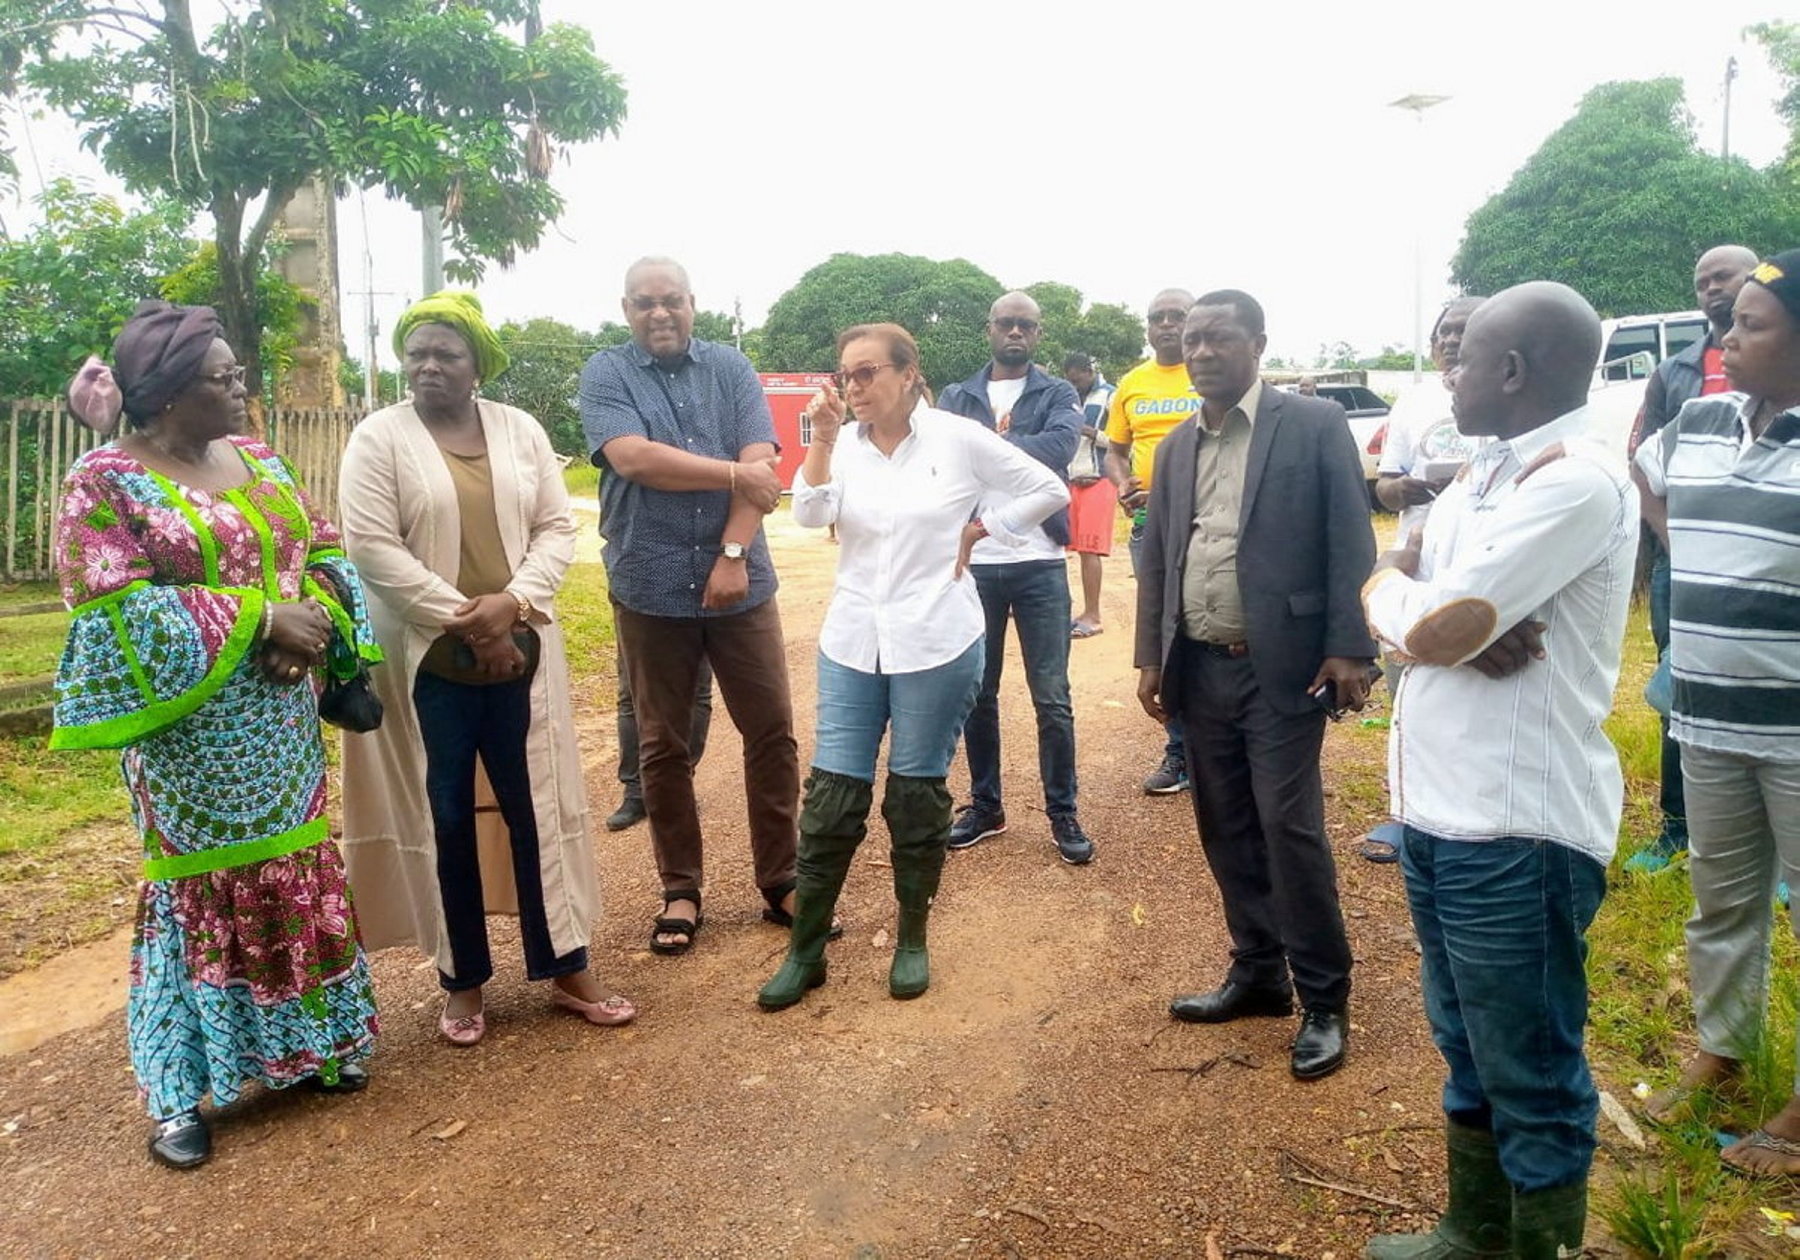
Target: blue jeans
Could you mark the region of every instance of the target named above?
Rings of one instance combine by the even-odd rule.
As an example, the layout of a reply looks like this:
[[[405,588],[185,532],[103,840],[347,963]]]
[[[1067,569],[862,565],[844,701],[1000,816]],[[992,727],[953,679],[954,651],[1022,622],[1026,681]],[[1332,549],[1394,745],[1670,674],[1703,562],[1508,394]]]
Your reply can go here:
[[[1171,758],[1185,768],[1186,754],[1179,722],[1172,719],[1165,724],[1165,758]],[[1128,551],[1133,569],[1134,579],[1138,578],[1145,526],[1134,522],[1128,540]]]
[[[972,707],[982,674],[983,643],[978,639],[958,657],[934,668],[901,674],[867,673],[842,665],[821,653],[818,658],[817,744],[812,767],[873,783],[881,737],[890,730],[888,772],[910,778],[945,779],[961,729]]]
[[[1016,626],[1029,690],[1037,716],[1039,765],[1047,813],[1052,817],[1074,816],[1077,796],[1073,719],[1068,678],[1071,608],[1066,563],[1056,560],[994,565],[970,565],[986,618],[986,656],[979,693],[964,729],[974,805],[997,812],[1002,808],[999,705],[998,691],[1004,663],[1006,629],[1009,618]]]
[[[479,755],[508,830],[527,976],[536,981],[587,970],[585,947],[558,957],[552,944],[543,899],[538,832],[525,744],[530,726],[530,679],[483,686],[458,683],[421,671],[416,676],[413,697],[426,758],[426,790],[434,828],[438,883],[455,973],[439,975],[441,986],[450,992],[480,987],[492,977],[477,845],[474,770]]]
[[[1407,893],[1421,950],[1424,1003],[1435,1042],[1450,1069],[1443,1093],[1443,1110],[1457,1124],[1494,1130],[1502,1166],[1515,1190],[1527,1193],[1582,1181],[1591,1166],[1598,1098],[1582,1048],[1588,1001],[1585,934],[1606,891],[1602,864],[1559,843],[1518,838],[1476,841],[1445,840],[1407,826],[1401,851]]]

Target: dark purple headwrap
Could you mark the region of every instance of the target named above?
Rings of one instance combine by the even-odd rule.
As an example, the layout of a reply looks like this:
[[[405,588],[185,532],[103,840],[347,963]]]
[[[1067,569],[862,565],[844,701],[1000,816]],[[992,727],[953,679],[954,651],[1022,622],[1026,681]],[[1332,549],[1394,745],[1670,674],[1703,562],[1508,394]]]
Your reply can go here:
[[[126,413],[140,423],[155,416],[192,382],[213,342],[223,336],[222,326],[214,309],[208,306],[183,306],[157,300],[142,301],[114,340],[113,369]]]

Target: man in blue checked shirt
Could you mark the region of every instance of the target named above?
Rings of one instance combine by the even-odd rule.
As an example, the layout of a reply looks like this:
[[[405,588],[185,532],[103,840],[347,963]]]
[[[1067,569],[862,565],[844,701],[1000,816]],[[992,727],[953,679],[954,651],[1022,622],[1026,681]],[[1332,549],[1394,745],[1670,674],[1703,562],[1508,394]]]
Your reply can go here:
[[[764,918],[784,927],[792,923],[799,767],[775,577],[761,522],[780,500],[775,433],[761,384],[748,360],[734,348],[693,338],[694,303],[686,271],[668,258],[644,258],[627,270],[622,307],[633,341],[595,353],[584,368],[578,397],[592,462],[601,469],[601,531],[615,621],[637,710],[643,794],[663,888],[664,911],[656,920],[649,947],[658,954],[685,954],[702,925],[703,851],[689,755],[690,721],[703,664],[710,664],[730,716],[743,737],[745,790],[756,885],[766,903]]]

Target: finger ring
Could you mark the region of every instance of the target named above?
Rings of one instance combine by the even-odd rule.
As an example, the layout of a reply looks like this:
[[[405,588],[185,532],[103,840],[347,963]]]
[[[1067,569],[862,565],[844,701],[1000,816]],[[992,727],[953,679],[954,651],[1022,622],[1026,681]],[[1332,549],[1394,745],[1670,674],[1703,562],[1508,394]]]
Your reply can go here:
[[[326,644],[322,641],[316,641],[313,646],[314,653],[321,653],[325,650]]]
[[[287,673],[290,678],[298,678],[302,672],[301,667],[294,665],[289,667]]]

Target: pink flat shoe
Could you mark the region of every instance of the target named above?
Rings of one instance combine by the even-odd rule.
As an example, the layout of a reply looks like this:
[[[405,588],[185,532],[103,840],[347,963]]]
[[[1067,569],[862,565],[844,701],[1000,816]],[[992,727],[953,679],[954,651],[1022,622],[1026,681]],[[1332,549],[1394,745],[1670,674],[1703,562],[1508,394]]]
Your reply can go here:
[[[550,987],[552,999],[557,1006],[581,1015],[593,1024],[604,1026],[619,1026],[629,1022],[635,1018],[637,1011],[631,1000],[619,995],[612,995],[595,1002],[587,1002],[575,997],[554,984]]]
[[[461,1048],[473,1047],[482,1039],[485,1033],[485,1012],[478,1012],[474,1015],[453,1018],[446,1015],[440,1015],[439,1028],[441,1035],[452,1045]]]

